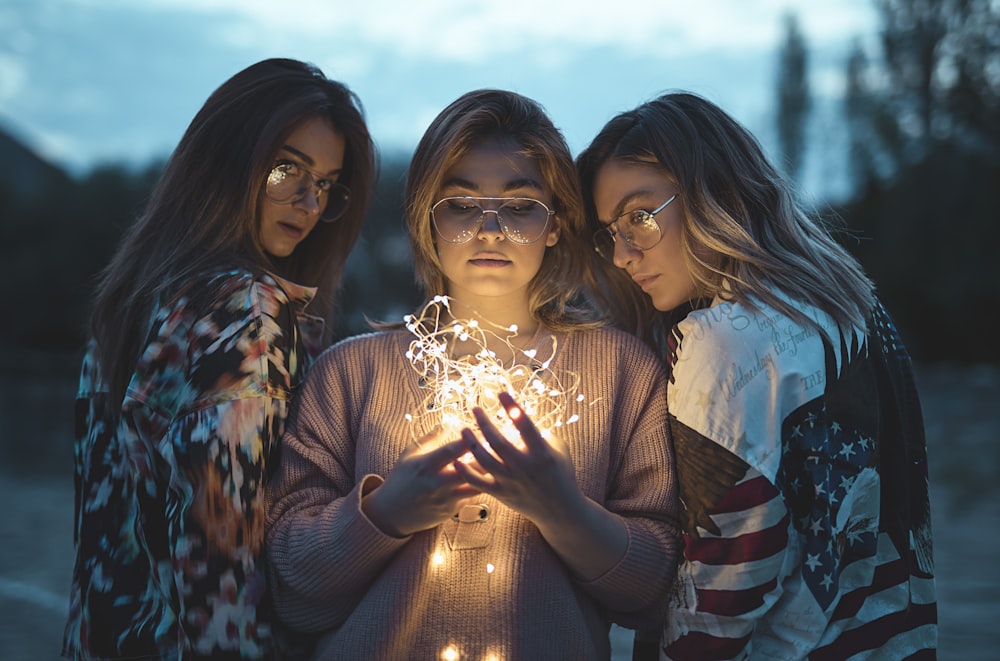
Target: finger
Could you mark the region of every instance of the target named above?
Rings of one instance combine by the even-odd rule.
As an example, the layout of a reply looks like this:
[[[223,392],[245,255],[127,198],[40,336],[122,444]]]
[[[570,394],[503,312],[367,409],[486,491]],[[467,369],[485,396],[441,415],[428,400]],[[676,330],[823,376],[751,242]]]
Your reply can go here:
[[[464,438],[460,438],[443,444],[424,454],[423,459],[428,467],[435,471],[439,471],[469,451],[469,442]]]
[[[501,460],[506,461],[512,460],[516,458],[517,449],[496,427],[490,418],[481,407],[473,407],[473,413],[480,430],[492,450]]]
[[[496,487],[496,481],[494,477],[487,473],[480,473],[464,462],[456,461],[453,465],[456,473],[472,488],[481,493],[489,493]]]
[[[471,429],[466,428],[461,432],[467,442],[470,451],[473,455],[478,463],[480,468],[487,473],[496,474],[503,472],[507,472],[506,467],[484,444],[477,439],[474,433]]]
[[[515,427],[519,432],[522,440],[528,448],[543,446],[545,443],[544,439],[532,420],[516,402],[510,394],[506,392],[502,392],[498,394],[499,400]]]

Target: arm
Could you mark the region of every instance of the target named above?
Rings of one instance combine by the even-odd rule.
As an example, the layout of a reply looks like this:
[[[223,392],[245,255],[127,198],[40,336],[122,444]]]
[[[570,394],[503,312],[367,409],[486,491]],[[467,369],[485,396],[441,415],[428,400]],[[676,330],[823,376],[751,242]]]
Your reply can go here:
[[[497,438],[503,463],[488,456],[484,448],[471,447],[490,477],[469,476],[478,488],[495,494],[534,522],[544,537],[576,577],[580,587],[600,602],[613,620],[626,626],[658,626],[680,551],[678,509],[672,451],[666,427],[665,375],[655,356],[637,344],[626,343],[615,352],[607,349],[615,344],[607,335],[596,335],[600,348],[596,363],[590,358],[587,391],[609,393],[602,399],[603,415],[586,416],[579,424],[587,426],[582,442],[590,447],[588,465],[575,467],[557,437],[548,442],[538,438],[526,417],[517,419],[525,452]],[[590,481],[589,499],[576,480],[578,475],[602,476]],[[582,344],[580,353],[594,358],[592,345]],[[484,417],[480,420],[485,434],[490,427]]]
[[[336,628],[347,618],[393,556],[409,542],[411,534],[433,526],[454,514],[456,501],[472,493],[450,465],[467,450],[464,441],[456,440],[424,453],[407,440],[357,437],[365,420],[372,423],[385,403],[378,394],[376,367],[385,363],[365,360],[374,352],[387,352],[386,346],[369,344],[358,350],[342,344],[326,354],[311,371],[282,441],[282,458],[278,476],[272,485],[269,518],[268,550],[272,569],[271,581],[276,607],[284,619],[296,629],[315,632]],[[363,475],[358,482],[356,453],[376,454],[386,461],[385,477],[375,474]],[[393,465],[395,447],[407,447]]]
[[[136,480],[141,540],[148,546],[158,586],[172,613],[162,619],[157,637],[183,641],[190,658],[215,658],[219,653],[237,651],[250,658],[271,648],[265,612],[257,613],[267,587],[263,561],[264,515],[262,488],[275,437],[284,422],[289,391],[289,370],[269,370],[268,365],[295,360],[294,329],[285,298],[264,301],[250,276],[238,275],[217,280],[218,286],[203,288],[193,300],[185,298],[158,313],[154,334],[137,366],[122,415],[143,445],[128,443],[129,463]],[[167,629],[168,623],[183,630],[182,634]]]
[[[681,495],[687,513],[685,561],[678,578],[680,598],[685,601],[668,618],[664,648],[669,659],[713,658],[724,659],[742,658],[758,623],[781,594],[781,579],[788,556],[790,515],[776,486],[737,456],[674,420],[671,424],[677,453]]]

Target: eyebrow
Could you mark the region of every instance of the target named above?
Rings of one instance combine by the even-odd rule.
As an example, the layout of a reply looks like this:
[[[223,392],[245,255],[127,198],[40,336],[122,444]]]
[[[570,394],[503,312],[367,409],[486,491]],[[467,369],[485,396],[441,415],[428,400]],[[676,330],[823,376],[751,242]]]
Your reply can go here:
[[[287,145],[283,145],[282,150],[289,152],[311,167],[315,167],[315,162],[312,157],[296,148],[286,144]],[[343,171],[342,169],[332,170],[326,173],[326,176],[330,177],[338,175]]]
[[[501,191],[505,193],[515,190],[527,188],[532,189],[540,193],[544,193],[546,189],[542,184],[535,179],[528,177],[517,179],[507,182]],[[471,191],[479,192],[480,188],[476,183],[457,177],[455,177],[442,182],[441,189],[454,188],[458,188]]]
[[[632,192],[623,197],[614,208],[612,214],[611,219],[606,221],[599,219],[602,224],[609,225],[620,217],[624,212],[624,208],[638,199],[651,195],[654,191],[647,189],[641,189]]]

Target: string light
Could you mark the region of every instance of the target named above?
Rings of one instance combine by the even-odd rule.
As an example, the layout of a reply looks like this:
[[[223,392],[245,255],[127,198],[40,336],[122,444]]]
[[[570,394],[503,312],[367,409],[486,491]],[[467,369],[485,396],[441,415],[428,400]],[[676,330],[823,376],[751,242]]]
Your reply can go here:
[[[456,438],[464,427],[475,429],[477,425],[472,413],[474,407],[482,408],[505,437],[517,446],[521,444],[520,436],[513,423],[523,413],[531,417],[543,438],[550,438],[552,430],[579,421],[576,413],[564,420],[567,399],[577,391],[579,379],[576,374],[568,373],[571,383],[565,385],[549,367],[557,351],[557,339],[552,336],[549,350],[540,358],[537,348],[518,348],[514,342],[518,335],[518,326],[504,327],[475,319],[457,319],[452,316],[449,296],[437,295],[425,306],[419,315],[406,315],[403,320],[409,332],[415,336],[405,355],[420,377],[421,385],[429,390],[420,412],[405,414],[409,423],[429,415],[446,431],[443,437],[449,440]],[[500,392],[509,392],[519,406],[507,415],[497,399]],[[451,347],[456,341],[472,345],[473,351],[456,358],[452,357]],[[583,394],[576,394],[575,402],[583,402]]]

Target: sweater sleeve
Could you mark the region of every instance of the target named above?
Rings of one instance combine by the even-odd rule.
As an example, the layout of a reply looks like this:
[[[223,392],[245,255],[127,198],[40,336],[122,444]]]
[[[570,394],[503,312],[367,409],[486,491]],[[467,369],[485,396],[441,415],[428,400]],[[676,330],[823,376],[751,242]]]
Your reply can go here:
[[[311,633],[338,627],[354,608],[382,567],[409,539],[386,536],[364,516],[359,506],[363,495],[382,481],[377,475],[355,476],[356,428],[365,385],[369,380],[364,360],[355,353],[351,359],[339,345],[325,353],[311,371],[302,392],[297,396],[282,442],[280,467],[269,491],[267,548],[269,556],[273,597],[278,614],[293,628]]]
[[[616,371],[609,441],[611,448],[607,493],[603,504],[608,510],[620,516],[628,531],[629,543],[625,554],[610,571],[582,586],[603,604],[613,621],[629,628],[645,628],[658,626],[662,619],[670,586],[674,577],[682,546],[680,535],[674,454],[666,423],[666,374],[658,358],[631,338],[620,347],[620,353],[608,356],[616,364]]]

